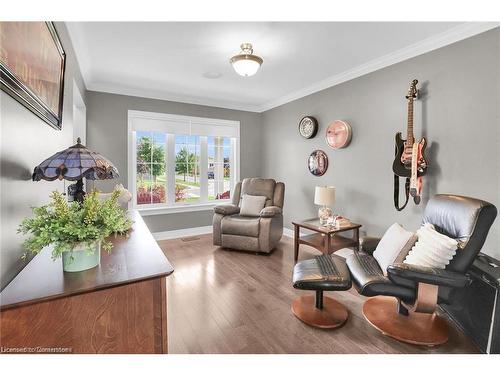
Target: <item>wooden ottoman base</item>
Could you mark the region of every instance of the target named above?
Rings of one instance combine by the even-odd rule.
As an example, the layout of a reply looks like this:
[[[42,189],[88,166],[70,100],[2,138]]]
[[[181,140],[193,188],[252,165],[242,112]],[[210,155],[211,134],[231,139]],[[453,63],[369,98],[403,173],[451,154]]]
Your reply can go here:
[[[397,308],[397,301],[395,297],[380,296],[370,298],[363,304],[363,314],[369,323],[383,334],[403,342],[418,345],[433,346],[443,344],[448,341],[448,326],[445,320],[434,313],[432,314],[412,312],[407,316],[398,313]]]
[[[315,298],[312,294],[307,296],[302,296],[293,301],[291,309],[295,316],[308,325],[319,328],[328,329],[338,328],[346,322],[348,318],[348,313],[345,307],[339,302],[331,298],[322,296],[322,308],[317,308]]]

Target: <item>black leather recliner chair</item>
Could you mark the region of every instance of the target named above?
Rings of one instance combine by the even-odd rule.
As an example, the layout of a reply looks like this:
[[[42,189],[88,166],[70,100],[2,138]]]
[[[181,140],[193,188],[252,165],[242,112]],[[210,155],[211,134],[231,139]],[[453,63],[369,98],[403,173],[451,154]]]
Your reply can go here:
[[[433,346],[445,343],[448,339],[448,328],[445,320],[435,314],[436,304],[441,303],[449,303],[453,296],[454,290],[466,286],[468,282],[466,272],[483,246],[489,230],[497,214],[496,206],[481,200],[462,196],[440,194],[429,200],[424,213],[423,223],[432,223],[438,231],[459,241],[459,247],[456,254],[445,269],[430,268],[406,264],[394,264],[388,267],[386,278],[372,254],[380,239],[372,237],[366,237],[361,240],[360,250],[346,259],[355,286],[362,295],[375,297],[368,299],[363,306],[363,315],[372,325],[384,334],[399,340],[413,344]]]

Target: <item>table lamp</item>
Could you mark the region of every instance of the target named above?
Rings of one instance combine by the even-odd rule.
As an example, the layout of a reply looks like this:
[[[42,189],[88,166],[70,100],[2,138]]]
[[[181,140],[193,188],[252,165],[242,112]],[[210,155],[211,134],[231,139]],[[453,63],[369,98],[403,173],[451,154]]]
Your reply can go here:
[[[68,186],[69,197],[79,202],[83,202],[85,192],[83,189],[83,178],[91,180],[100,180],[113,179],[119,177],[118,169],[107,159],[98,153],[92,151],[82,145],[79,137],[76,144],[64,150],[57,153],[45,160],[35,168],[32,177],[33,181],[47,180],[48,181],[61,180],[76,181],[76,184]]]
[[[323,206],[318,209],[318,215],[321,225],[326,225],[332,216],[332,211],[330,207],[334,205],[335,201],[335,186],[316,186],[315,191],[314,204]]]

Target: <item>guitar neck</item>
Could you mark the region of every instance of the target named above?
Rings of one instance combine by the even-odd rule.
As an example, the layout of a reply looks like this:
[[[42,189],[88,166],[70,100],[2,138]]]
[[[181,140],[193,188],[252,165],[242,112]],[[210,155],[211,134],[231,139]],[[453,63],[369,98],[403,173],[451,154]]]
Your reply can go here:
[[[406,141],[407,139],[407,146],[412,146],[414,142],[413,127],[413,100],[411,97],[408,102],[408,117],[407,132],[407,136]]]

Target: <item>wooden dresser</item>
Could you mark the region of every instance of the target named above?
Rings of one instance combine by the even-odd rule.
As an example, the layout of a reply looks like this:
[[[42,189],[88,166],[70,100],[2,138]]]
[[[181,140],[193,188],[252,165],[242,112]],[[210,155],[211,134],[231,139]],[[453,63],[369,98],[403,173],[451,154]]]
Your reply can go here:
[[[113,238],[114,247],[111,254],[102,252],[100,266],[83,272],[69,273],[63,272],[60,258],[55,261],[51,259],[50,249],[45,249],[32,260],[0,293],[0,346],[3,353],[22,352],[123,353],[167,353],[167,306],[166,279],[174,269],[159,247],[139,214],[133,210],[130,214],[134,224],[128,238],[124,236]]]

